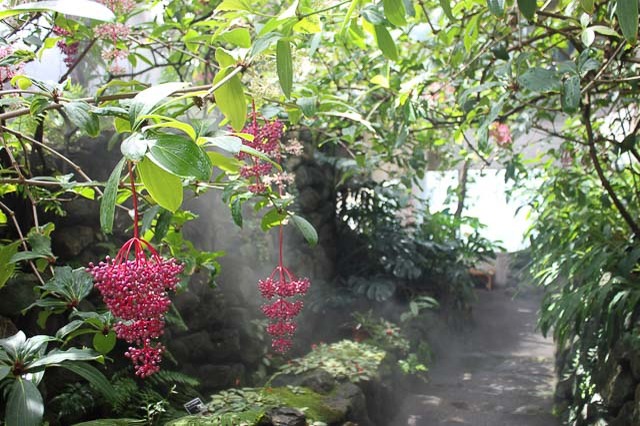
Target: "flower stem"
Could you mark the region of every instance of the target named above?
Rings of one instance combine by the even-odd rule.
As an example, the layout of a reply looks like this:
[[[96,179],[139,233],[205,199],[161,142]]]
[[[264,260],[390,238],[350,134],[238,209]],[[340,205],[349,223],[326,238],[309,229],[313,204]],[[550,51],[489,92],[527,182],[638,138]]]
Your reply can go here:
[[[137,239],[139,238],[139,230],[138,226],[139,222],[139,215],[138,210],[137,195],[135,185],[135,181],[133,171],[132,162],[128,160],[128,170],[130,179],[132,195],[133,206],[134,212],[134,238]]]

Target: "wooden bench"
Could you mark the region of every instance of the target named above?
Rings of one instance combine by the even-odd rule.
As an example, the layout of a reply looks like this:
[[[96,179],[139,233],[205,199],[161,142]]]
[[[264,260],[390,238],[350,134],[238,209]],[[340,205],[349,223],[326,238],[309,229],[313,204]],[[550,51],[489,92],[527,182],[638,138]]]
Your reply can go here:
[[[471,277],[477,277],[482,278],[486,281],[485,284],[485,288],[490,291],[493,289],[493,283],[496,272],[495,268],[489,267],[479,269],[481,268],[470,268],[468,271]]]

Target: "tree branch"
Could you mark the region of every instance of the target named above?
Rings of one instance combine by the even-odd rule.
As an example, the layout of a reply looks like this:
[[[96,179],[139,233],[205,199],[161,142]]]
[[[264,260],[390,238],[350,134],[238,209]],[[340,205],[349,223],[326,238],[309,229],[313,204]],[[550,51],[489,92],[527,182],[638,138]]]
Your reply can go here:
[[[603,186],[607,192],[616,208],[631,229],[636,238],[640,239],[640,227],[635,221],[627,209],[618,197],[613,187],[606,177],[599,160],[595,144],[595,139],[590,117],[591,113],[591,106],[588,94],[582,108],[582,116],[587,133],[587,139],[589,147],[589,154],[597,174]]]

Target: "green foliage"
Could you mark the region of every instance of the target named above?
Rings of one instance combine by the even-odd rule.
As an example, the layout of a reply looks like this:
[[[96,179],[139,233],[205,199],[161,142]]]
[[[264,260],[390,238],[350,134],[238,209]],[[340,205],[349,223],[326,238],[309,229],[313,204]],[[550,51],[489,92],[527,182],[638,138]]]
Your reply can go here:
[[[504,165],[507,179],[519,183],[526,173],[523,145],[498,143],[491,130],[498,121],[512,130],[514,139],[533,130],[555,143],[538,158],[547,180],[536,203],[537,226],[532,233],[534,273],[548,289],[541,325],[561,342],[578,342],[581,363],[596,350],[600,360],[612,341],[628,333],[637,320],[638,226],[637,69],[632,50],[638,38],[638,4],[636,0],[538,2],[534,1],[350,1],[321,6],[310,0],[291,2],[228,0],[220,2],[163,2],[155,14],[140,14],[154,2],[138,1],[134,10],[115,14],[97,2],[48,1],[23,4],[0,11],[2,43],[22,46],[0,59],[0,66],[13,67],[39,57],[62,41],[86,47],[72,67],[84,76],[83,87],[64,81],[50,83],[28,76],[14,76],[15,93],[0,98],[3,150],[1,222],[12,227],[1,235],[17,253],[1,253],[0,284],[15,272],[36,274],[53,312],[79,295],[58,296],[44,289],[52,275],[46,267],[57,259],[50,245],[50,228],[38,225],[41,212],[63,215],[68,201],[78,197],[93,198],[102,191],[100,220],[104,233],[112,232],[116,207],[126,202],[131,191],[120,187],[125,158],[135,163],[136,180],[144,185],[145,233],[186,263],[188,275],[204,267],[213,275],[218,271],[217,252],[201,252],[182,237],[179,228],[189,215],[180,210],[185,190],[196,195],[219,188],[236,224],[242,224],[242,205],[254,197],[240,171],[245,162],[229,157],[240,151],[276,163],[261,153],[239,144],[239,136],[187,120],[216,106],[235,132],[243,130],[250,98],[260,114],[286,120],[290,130],[308,132],[315,157],[327,156],[336,165],[341,249],[337,291],[323,299],[344,303],[366,298],[382,303],[396,298],[407,303],[413,318],[420,313],[420,297],[433,297],[442,305],[464,307],[469,295],[468,266],[491,253],[493,246],[478,234],[478,222],[458,214],[426,211],[410,226],[400,226],[396,213],[406,206],[410,189],[421,182],[427,167],[454,168],[465,162]],[[111,145],[121,142],[122,158],[105,184],[86,175],[66,154],[80,135],[91,135],[113,128],[117,131]],[[265,230],[290,217],[292,199],[271,189],[257,201]],[[76,316],[62,334],[66,344],[81,333],[93,333],[101,350],[109,348],[98,334],[110,319]],[[96,37],[96,27],[104,20],[132,26],[127,40]],[[406,189],[391,191],[389,186],[356,182],[371,169],[385,171],[384,181],[399,180]],[[127,49],[124,75],[103,62],[102,53]],[[145,403],[147,415],[165,410],[165,396],[157,393]],[[293,217],[292,221],[312,245],[319,239],[307,223]],[[26,383],[11,401],[34,395],[33,386]],[[56,25],[74,34],[62,40],[49,30]],[[472,226],[471,235],[461,235],[462,226]],[[594,384],[585,382],[581,389],[586,395]],[[159,75],[151,86],[140,83]]]
[[[353,382],[365,381],[377,377],[379,366],[385,356],[385,351],[369,344],[355,342],[350,340],[345,340],[332,344],[326,344],[322,343],[315,346],[311,352],[301,358],[294,359],[280,368],[281,373],[300,374],[320,368],[324,369],[338,379],[346,379]]]
[[[318,394],[312,390],[302,387],[288,386],[286,387],[242,388],[222,391],[212,396],[207,408],[207,413],[203,416],[188,416],[169,423],[170,426],[185,426],[195,422],[199,425],[252,426],[259,423],[260,419],[268,409],[285,406],[296,408],[303,411],[310,422],[322,422],[322,424],[330,424],[340,419],[340,414],[325,404],[327,396]]]
[[[41,424],[44,411],[43,397],[37,387],[44,375],[46,367],[64,367],[69,363],[98,360],[102,361],[102,357],[91,350],[73,348],[66,350],[54,349],[47,352],[48,343],[57,340],[53,337],[41,335],[27,338],[21,330],[16,335],[0,340],[0,375],[1,385],[7,389],[5,420],[7,424],[28,426]],[[101,375],[96,377],[100,380],[105,378]]]

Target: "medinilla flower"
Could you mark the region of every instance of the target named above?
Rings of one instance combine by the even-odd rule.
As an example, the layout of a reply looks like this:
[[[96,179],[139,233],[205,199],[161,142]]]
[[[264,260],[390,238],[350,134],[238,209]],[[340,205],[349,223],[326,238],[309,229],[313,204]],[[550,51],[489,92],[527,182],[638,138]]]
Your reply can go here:
[[[296,278],[283,264],[282,248],[283,242],[283,230],[281,224],[279,239],[280,251],[279,264],[265,280],[259,280],[258,287],[263,297],[271,302],[263,305],[262,310],[266,317],[271,320],[265,331],[272,336],[272,346],[275,351],[281,353],[287,352],[292,347],[292,339],[297,327],[293,319],[302,311],[303,301],[298,299],[308,291],[310,284],[309,278]]]
[[[280,146],[280,141],[282,137],[284,128],[283,123],[278,120],[259,124],[257,120],[257,113],[253,111],[251,122],[243,128],[242,133],[253,135],[253,140],[245,140],[244,144],[261,152],[279,162],[281,157]],[[271,164],[248,154],[242,152],[237,155],[240,160],[249,160],[250,164],[243,166],[240,171],[241,176],[248,179],[255,179],[254,183],[248,186],[250,191],[257,194],[264,193],[267,189],[267,184],[262,181],[262,177],[269,175],[272,169]]]
[[[132,183],[134,210],[134,237],[124,243],[113,260],[109,257],[96,265],[90,263],[87,270],[94,278],[95,287],[99,290],[107,307],[118,321],[114,327],[117,337],[133,345],[125,354],[132,361],[137,375],[144,378],[158,371],[164,347],[161,343],[157,342],[164,332],[164,316],[170,308],[169,292],[175,290],[183,266],[174,259],[163,259],[151,244],[138,236],[138,213],[135,186],[131,177]]]

